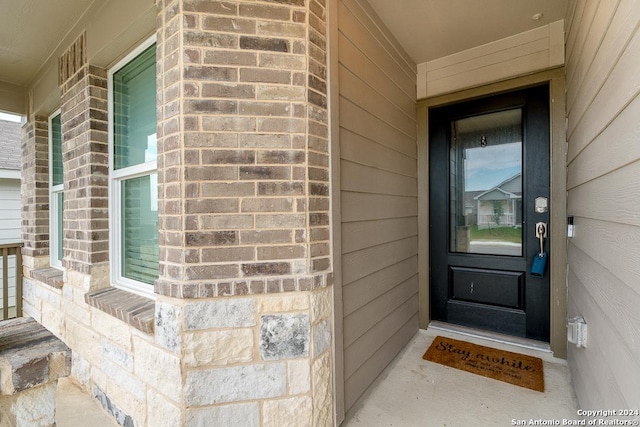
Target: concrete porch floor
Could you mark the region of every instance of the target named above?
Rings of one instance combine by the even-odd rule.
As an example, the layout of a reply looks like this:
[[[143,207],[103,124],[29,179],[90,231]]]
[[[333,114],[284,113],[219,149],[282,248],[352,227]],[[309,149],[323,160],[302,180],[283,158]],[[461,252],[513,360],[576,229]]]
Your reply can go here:
[[[343,423],[342,427],[402,427],[512,426],[512,420],[549,420],[578,419],[576,399],[570,381],[569,372],[566,361],[554,358],[549,351],[526,348],[464,335],[451,331],[430,329],[419,331],[406,347],[386,369],[354,406]],[[545,378],[545,392],[541,393],[422,360],[422,356],[437,335],[445,336],[542,358],[544,362]],[[59,382],[56,398],[57,406],[56,417],[57,427],[112,427],[117,425],[114,419],[93,399],[69,379],[62,378]]]
[[[494,426],[506,426],[517,425],[511,420],[548,420],[579,419],[575,394],[571,385],[568,366],[564,360],[553,358],[549,351],[531,349],[464,335],[451,331],[430,329],[419,331],[405,348],[385,370],[356,403],[343,423],[341,427],[377,427]],[[438,335],[542,358],[544,366],[545,393],[541,393],[423,360],[423,355],[433,340]]]
[[[59,378],[56,395],[56,427],[111,427],[118,426],[114,418],[109,415],[102,407],[97,400],[92,398],[83,390],[71,380],[67,378]]]

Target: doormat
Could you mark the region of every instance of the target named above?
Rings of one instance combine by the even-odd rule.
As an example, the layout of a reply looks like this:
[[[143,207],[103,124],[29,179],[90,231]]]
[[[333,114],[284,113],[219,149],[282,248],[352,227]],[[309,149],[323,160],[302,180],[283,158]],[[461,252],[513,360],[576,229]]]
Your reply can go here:
[[[544,393],[543,361],[539,358],[501,350],[443,337],[438,335],[423,356],[424,360],[430,361],[505,382]]]

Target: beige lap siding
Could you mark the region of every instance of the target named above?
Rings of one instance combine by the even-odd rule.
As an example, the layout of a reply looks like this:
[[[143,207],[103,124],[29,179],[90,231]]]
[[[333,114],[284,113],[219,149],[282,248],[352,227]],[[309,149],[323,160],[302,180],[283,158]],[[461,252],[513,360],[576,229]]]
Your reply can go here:
[[[342,240],[341,244],[344,347],[344,410],[349,410],[357,399],[418,330],[417,199],[416,107],[416,66],[387,32],[367,3],[359,0],[343,0],[338,3],[340,154]]]

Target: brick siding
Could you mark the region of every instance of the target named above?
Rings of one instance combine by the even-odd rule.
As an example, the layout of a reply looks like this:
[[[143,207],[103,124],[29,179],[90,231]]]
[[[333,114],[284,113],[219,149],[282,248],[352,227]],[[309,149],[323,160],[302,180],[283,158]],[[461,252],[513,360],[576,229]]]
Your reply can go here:
[[[193,0],[164,2],[159,11],[158,54],[158,94],[160,277],[156,285],[156,293],[185,298],[308,290],[327,285],[323,274],[330,271],[328,114],[327,110],[325,10],[321,2],[296,0],[215,3]]]
[[[63,142],[64,198],[63,226],[64,230],[64,252],[63,265],[68,269],[89,275],[93,266],[108,263],[108,154],[107,83],[105,70],[86,64],[61,85],[62,95],[61,118]]]
[[[48,122],[46,117],[34,115],[23,127],[22,144],[22,182],[21,186],[22,208],[22,238],[24,245],[22,251],[23,255],[35,258],[49,255],[49,178],[48,155]]]

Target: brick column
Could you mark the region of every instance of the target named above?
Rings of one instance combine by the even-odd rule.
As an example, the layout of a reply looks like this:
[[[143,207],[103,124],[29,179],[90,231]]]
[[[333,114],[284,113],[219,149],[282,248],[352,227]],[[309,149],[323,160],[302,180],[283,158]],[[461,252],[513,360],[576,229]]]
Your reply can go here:
[[[49,262],[49,181],[48,152],[48,121],[46,117],[32,115],[23,127],[22,134],[22,182],[21,187],[22,209],[22,238],[24,245],[22,252],[24,257],[23,262],[26,267],[33,269],[47,266]]]
[[[327,131],[324,7],[313,0],[309,6],[304,0],[246,3],[185,0],[170,3],[160,14],[163,27],[158,41],[159,69],[159,155],[158,166],[160,194],[160,277],[156,291],[164,295],[187,298],[306,290],[327,285],[323,273],[331,270],[329,254],[329,163]]]
[[[64,253],[63,264],[66,269],[69,282],[80,286],[86,291],[98,289],[109,285],[108,244],[108,161],[107,82],[105,70],[86,64],[81,64],[61,85],[62,96],[61,119],[63,140],[64,200],[63,224],[64,230]]]
[[[156,284],[156,343],[180,356],[184,390],[176,403],[183,423],[212,418],[221,422],[239,420],[246,425],[332,425],[332,368],[331,364],[332,270],[330,259],[330,206],[326,64],[325,8],[322,1],[310,0],[246,1],[166,0],[158,2],[158,151],[160,276]]]

